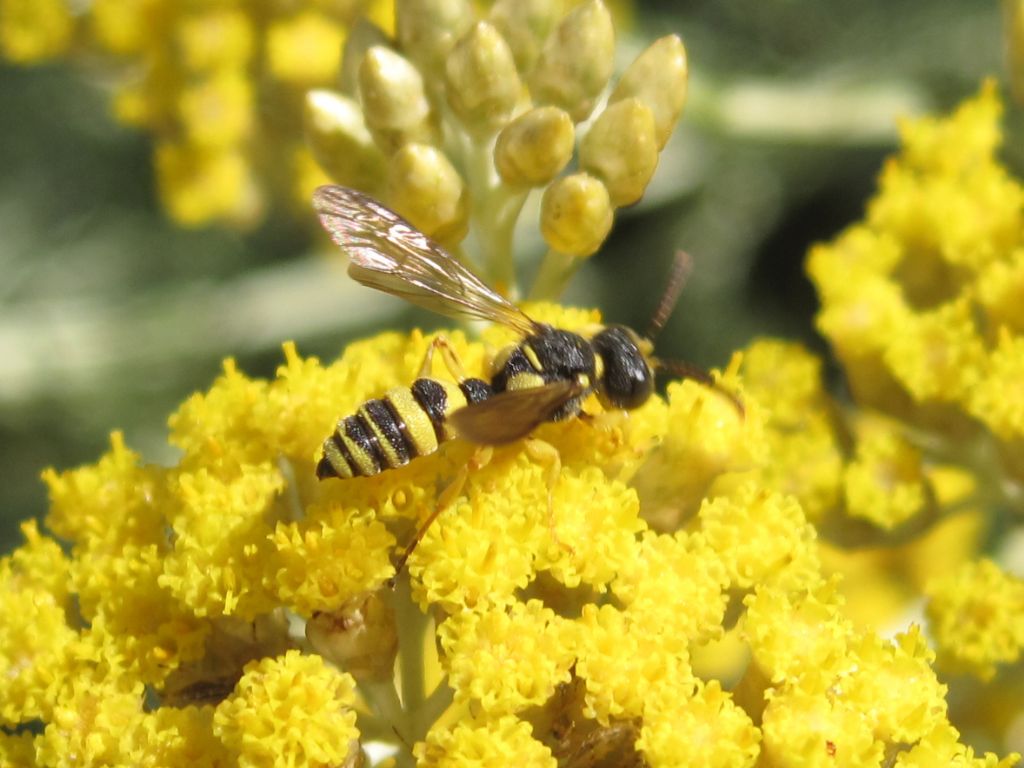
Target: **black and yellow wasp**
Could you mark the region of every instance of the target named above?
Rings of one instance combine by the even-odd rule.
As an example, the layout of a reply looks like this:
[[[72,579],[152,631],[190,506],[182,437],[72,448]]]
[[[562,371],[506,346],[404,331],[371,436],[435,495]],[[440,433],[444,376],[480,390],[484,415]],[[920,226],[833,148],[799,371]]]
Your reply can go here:
[[[362,192],[339,186],[322,186],[314,193],[314,205],[327,232],[350,258],[348,273],[356,281],[444,315],[495,322],[516,330],[524,338],[496,355],[490,380],[466,376],[453,352],[441,337],[430,346],[418,378],[408,387],[396,388],[363,404],[355,414],[342,418],[326,441],[316,470],[319,478],[369,476],[405,465],[414,458],[434,453],[442,442],[458,437],[483,446],[501,445],[526,436],[542,423],[581,415],[583,401],[593,392],[606,409],[634,409],[644,404],[654,391],[654,369],[660,367],[714,385],[707,373],[688,364],[662,364],[652,356],[652,342],[621,325],[602,326],[588,337],[535,321],[484,283],[446,251],[396,213]],[[663,326],[678,296],[689,261],[680,254],[648,337]],[[430,374],[434,349],[438,349],[455,382],[433,378]],[[403,563],[437,513],[423,525],[402,558]]]

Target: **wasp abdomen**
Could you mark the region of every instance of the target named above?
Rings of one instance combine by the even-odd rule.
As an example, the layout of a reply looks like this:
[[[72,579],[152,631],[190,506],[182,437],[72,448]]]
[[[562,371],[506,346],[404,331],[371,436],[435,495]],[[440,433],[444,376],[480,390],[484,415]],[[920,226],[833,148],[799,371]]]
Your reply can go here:
[[[439,444],[455,436],[446,423],[450,413],[469,404],[487,399],[494,392],[489,384],[481,379],[467,378],[457,385],[448,382],[427,378],[419,378],[409,387],[391,389],[381,398],[367,401],[355,413],[340,420],[334,432],[323,444],[323,453],[316,470],[318,478],[338,477],[343,479],[376,475],[382,471],[403,466],[414,458],[428,455],[436,451]]]

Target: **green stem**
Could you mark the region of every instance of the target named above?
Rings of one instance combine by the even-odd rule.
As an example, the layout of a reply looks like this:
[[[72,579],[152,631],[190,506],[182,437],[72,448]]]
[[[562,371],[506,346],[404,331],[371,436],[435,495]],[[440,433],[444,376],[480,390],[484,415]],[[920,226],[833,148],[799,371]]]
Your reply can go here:
[[[481,251],[481,263],[487,279],[498,291],[512,299],[518,296],[513,244],[515,226],[528,192],[512,189],[502,182],[493,165],[493,139],[483,139],[471,143],[467,149],[467,176],[474,204],[471,224],[474,235]]]
[[[415,712],[422,704],[426,696],[424,674],[423,641],[429,618],[419,611],[418,607],[412,600],[409,579],[405,577],[398,580],[395,590],[394,600],[399,643],[398,656],[401,674],[401,698],[403,707],[407,713]]]
[[[414,713],[413,724],[415,731],[420,734],[420,738],[424,738],[430,727],[448,708],[452,702],[454,693],[446,679],[441,681],[419,709]]]
[[[550,249],[544,258],[529,294],[529,299],[533,301],[549,300],[553,301],[558,299],[582,263],[582,259],[558,252]]]
[[[373,726],[367,730],[385,733],[397,739],[399,749],[395,756],[397,765],[411,768],[414,764],[412,757],[412,748],[417,739],[414,732],[412,720],[404,709],[392,680],[377,681],[363,680],[357,682],[360,691],[375,717]]]

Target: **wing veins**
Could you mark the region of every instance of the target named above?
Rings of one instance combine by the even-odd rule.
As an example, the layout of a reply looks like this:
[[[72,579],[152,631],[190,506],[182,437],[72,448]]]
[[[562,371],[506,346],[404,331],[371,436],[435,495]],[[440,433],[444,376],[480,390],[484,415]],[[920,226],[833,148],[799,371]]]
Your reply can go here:
[[[333,239],[350,257],[348,272],[352,278],[369,287],[398,296],[412,303],[449,316],[466,316],[505,324],[525,334],[536,332],[538,326],[520,310],[489,287],[436,243],[393,211],[361,192],[340,186],[323,186],[314,193],[314,204],[323,225]]]

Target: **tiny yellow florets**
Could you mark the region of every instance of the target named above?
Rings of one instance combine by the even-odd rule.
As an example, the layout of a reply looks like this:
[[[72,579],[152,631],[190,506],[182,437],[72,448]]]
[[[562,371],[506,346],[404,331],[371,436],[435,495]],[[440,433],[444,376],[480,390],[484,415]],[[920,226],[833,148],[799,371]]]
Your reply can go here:
[[[950,117],[905,122],[902,153],[886,162],[865,219],[811,253],[807,267],[822,296],[818,327],[834,347],[854,401],[846,406],[828,395],[819,358],[795,344],[761,340],[739,353],[714,383],[675,382],[633,412],[607,411],[589,396],[582,417],[541,425],[526,439],[482,451],[456,438],[375,476],[318,481],[317,462],[340,418],[418,376],[431,335],[388,333],[351,344],[335,363],[303,358],[291,343],[273,380],[250,379],[230,360],[211,388],[188,399],[170,419],[173,466],[148,465],[117,434],[95,465],[43,475],[52,500],[45,534],[27,522],[22,546],[0,561],[0,759],[5,765],[258,766],[596,766],[1011,766],[1018,757],[977,756],[951,724],[977,693],[947,690],[935,669],[1003,679],[996,721],[964,728],[971,741],[1017,745],[1024,702],[1013,678],[1024,642],[1024,583],[1008,568],[975,556],[1019,510],[1024,448],[1024,188],[1000,162],[1002,103],[992,83]],[[442,0],[178,3],[173,0],[0,0],[0,55],[20,63],[82,53],[113,66],[116,118],[154,134],[157,183],[163,206],[182,225],[258,223],[280,178],[307,201],[310,187],[329,179],[371,191],[448,247],[473,242],[479,253],[457,253],[505,295],[516,296],[512,235],[528,194],[537,191],[540,230],[549,248],[530,295],[555,296],[582,259],[601,248],[619,208],[641,198],[686,101],[687,51],[674,34],[649,45],[617,79],[613,19],[603,0],[568,3]],[[521,341],[512,328],[446,336],[469,375],[487,378],[498,350]],[[602,320],[597,312],[535,303],[525,309],[535,320],[590,336]],[[902,614],[926,580],[928,636]],[[394,563],[422,521],[440,511],[400,575]],[[383,742],[400,755],[378,761],[368,742]],[[440,363],[426,376],[451,378]]]
[[[734,703],[729,693],[723,691],[718,680],[705,684],[688,684],[681,691],[670,683],[654,687],[646,704],[643,730],[636,744],[653,766],[680,766],[699,765],[711,768],[737,768],[754,765],[759,754],[761,734],[741,707]]]
[[[1000,160],[1002,101],[993,81],[948,117],[908,120],[901,126],[902,150],[886,163],[866,217],[828,244],[813,248],[806,265],[823,301],[818,323],[839,358],[855,404],[848,418],[837,409],[819,444],[837,451],[841,461],[841,496],[815,520],[848,552],[826,554],[827,563],[865,575],[859,592],[873,592],[874,606],[907,604],[927,584],[929,630],[945,667],[989,680],[1020,657],[1020,580],[989,560],[972,561],[987,534],[996,546],[1006,529],[994,519],[1019,508],[1019,483],[1024,474],[1024,349],[1020,294],[1024,240],[1024,186]],[[914,630],[899,642],[909,658],[890,658],[875,674],[879,680],[893,674],[915,686],[923,709],[892,708],[886,737],[921,742],[898,757],[895,764],[995,764],[996,757],[975,758],[944,726],[944,695],[932,677],[931,656]],[[859,555],[862,566],[874,559],[875,567],[860,568],[854,546],[870,541],[900,546]],[[958,703],[965,713],[980,706],[981,690]],[[883,578],[877,566],[913,580],[913,588],[895,578]],[[843,516],[864,521],[865,525],[841,524]],[[876,700],[885,695],[878,690],[863,695]],[[913,724],[912,733],[897,733]]]
[[[213,718],[213,731],[224,744],[238,754],[238,765],[247,767],[274,766],[301,768],[343,764],[358,736],[355,726],[356,715],[353,709],[355,683],[350,676],[325,665],[320,657],[303,655],[296,651],[290,651],[283,656],[248,664],[233,694],[219,704]]]
[[[557,768],[557,762],[549,749],[532,737],[530,725],[510,715],[495,720],[478,722],[461,722],[451,728],[434,728],[429,734],[425,742],[417,744],[414,753],[420,766],[424,768],[473,768],[490,765],[527,766],[538,768]]]
[[[882,529],[894,528],[924,511],[929,501],[930,488],[926,480],[921,454],[906,439],[896,425],[881,419],[865,419],[859,426],[855,453],[845,468],[843,484],[847,513],[853,517],[865,519]]]
[[[722,560],[729,583],[734,589],[747,590],[758,584],[772,583],[775,579],[788,579],[790,569],[798,571],[797,579],[802,580],[806,562],[815,559],[814,542],[815,530],[807,523],[798,502],[792,497],[784,497],[750,486],[745,486],[732,493],[704,503],[699,513],[700,529],[709,546]]]
[[[920,745],[947,722],[945,693],[931,669],[932,657],[914,631],[889,644],[850,621],[837,585],[824,571],[816,533],[795,496],[784,493],[797,471],[770,472],[766,444],[809,422],[836,440],[813,362],[798,348],[760,344],[750,350],[751,391],[768,392],[774,375],[789,397],[774,414],[746,393],[740,408],[720,391],[686,381],[628,414],[585,403],[593,419],[542,425],[530,437],[548,444],[542,451],[522,441],[495,448],[488,462],[476,466],[474,447],[459,440],[374,477],[318,481],[314,471],[324,437],[367,399],[412,382],[431,338],[416,332],[384,335],[351,345],[334,364],[304,358],[289,344],[275,380],[251,380],[230,361],[209,390],[191,397],[171,419],[171,440],[182,454],[174,467],[145,466],[115,433],[110,451],[94,466],[45,475],[52,495],[51,526],[70,543],[70,556],[29,525],[24,547],[1,562],[0,715],[9,726],[41,721],[33,754],[46,765],[73,749],[102,762],[141,764],[341,765],[369,738],[391,740],[427,765],[571,764],[603,750],[626,762],[643,759],[654,768],[687,764],[748,765],[765,756],[798,755],[814,764],[833,745],[854,764],[876,758],[893,744]],[[422,539],[396,589],[388,589],[395,553],[468,463],[465,484]],[[497,327],[480,343],[453,332],[448,338],[470,375],[486,376],[492,354],[516,337]],[[530,315],[559,327],[585,330],[601,323],[598,314],[535,304]],[[740,683],[700,678],[691,665],[694,654]],[[725,390],[745,392],[740,358],[720,379]],[[870,460],[896,461],[884,439]],[[726,638],[736,647],[714,664]]]
[[[852,629],[849,620],[843,616],[841,599],[835,594],[835,584],[823,584],[805,591],[793,592],[777,587],[760,587],[744,601],[747,607],[746,619],[743,625],[755,662],[768,680],[811,688],[818,683],[805,684],[803,680],[820,681],[834,674],[844,663],[848,648],[848,639]]]
[[[473,702],[489,715],[515,713],[531,705],[541,705],[555,693],[556,684],[569,682],[571,668],[575,660],[570,632],[571,624],[536,599],[525,603],[517,602],[509,607],[499,606],[480,612],[468,612],[450,617],[439,629],[439,639],[445,654],[450,684],[455,691],[455,703]]]
[[[945,578],[936,580],[928,585],[927,591],[930,599],[927,610],[930,623],[943,659],[956,668],[963,668],[988,680],[994,676],[998,665],[1012,663],[1019,659],[1024,645],[1024,581],[1002,570],[990,560],[981,560],[964,566]]]
[[[942,120],[927,118],[903,124],[903,154],[888,161],[865,222],[853,226],[832,244],[815,248],[807,266],[824,299],[819,326],[835,347],[859,402],[888,412],[921,426],[960,438],[971,428],[971,415],[989,425],[1000,439],[1005,439],[1007,415],[1019,400],[1003,383],[1013,380],[1006,363],[1021,302],[1011,298],[1024,228],[1024,187],[1000,164],[997,154],[1002,138],[998,120],[1003,109],[993,83],[950,117]]]

